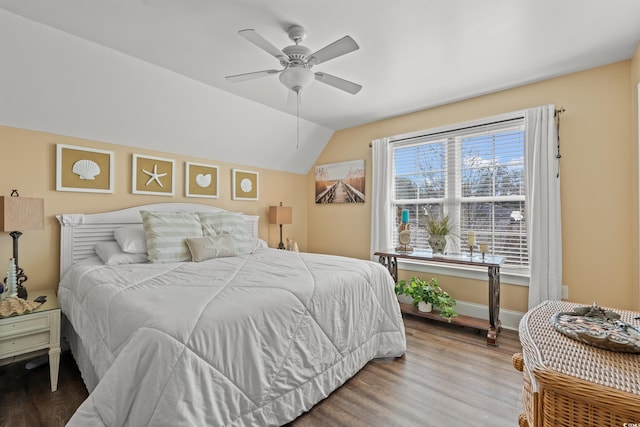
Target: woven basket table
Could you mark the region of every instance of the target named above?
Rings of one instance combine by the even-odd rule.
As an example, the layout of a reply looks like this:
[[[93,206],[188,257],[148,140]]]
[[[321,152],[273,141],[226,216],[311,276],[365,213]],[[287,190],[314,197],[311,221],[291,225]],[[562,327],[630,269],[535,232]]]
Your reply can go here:
[[[519,416],[520,427],[567,427],[571,426],[606,427],[640,426],[640,354],[615,352],[595,347],[571,338],[555,330],[551,323],[553,315],[560,312],[569,312],[580,304],[557,301],[545,301],[525,314],[520,323],[519,330],[523,353],[514,355],[512,362],[515,368],[523,372],[523,399],[524,413]],[[640,313],[614,309],[621,316],[620,320],[640,327],[640,321],[634,319]]]

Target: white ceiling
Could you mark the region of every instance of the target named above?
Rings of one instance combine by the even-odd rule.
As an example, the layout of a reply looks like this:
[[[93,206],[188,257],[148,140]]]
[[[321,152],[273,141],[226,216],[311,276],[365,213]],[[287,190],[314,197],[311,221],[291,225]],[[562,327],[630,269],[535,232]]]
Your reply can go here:
[[[232,85],[224,76],[280,67],[276,59],[238,35],[238,30],[252,28],[280,49],[291,44],[285,30],[292,24],[304,25],[309,32],[304,44],[314,51],[346,35],[352,36],[360,46],[359,50],[314,67],[314,71],[323,71],[361,84],[364,88],[355,96],[315,81],[302,96],[301,117],[325,128],[337,130],[630,58],[640,39],[640,0],[324,0],[320,1],[258,0],[0,0],[2,9],[175,72],[222,90],[290,114],[295,114],[295,104],[287,106],[287,91],[275,75]]]

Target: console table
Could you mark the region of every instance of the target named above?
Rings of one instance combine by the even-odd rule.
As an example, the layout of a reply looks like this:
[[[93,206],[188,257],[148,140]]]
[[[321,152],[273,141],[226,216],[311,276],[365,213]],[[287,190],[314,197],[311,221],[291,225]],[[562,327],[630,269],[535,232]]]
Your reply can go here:
[[[461,316],[451,323],[483,330],[487,330],[487,344],[496,346],[497,336],[501,329],[501,323],[499,319],[500,285],[500,267],[506,259],[501,256],[485,255],[483,259],[481,255],[470,256],[466,254],[435,255],[430,251],[416,250],[410,253],[400,252],[393,249],[376,252],[373,254],[379,257],[379,262],[388,269],[396,283],[398,279],[398,258],[418,261],[486,267],[488,272],[488,292],[489,322],[474,318]],[[412,314],[439,320],[436,316],[420,312],[410,305],[401,303],[401,311]]]

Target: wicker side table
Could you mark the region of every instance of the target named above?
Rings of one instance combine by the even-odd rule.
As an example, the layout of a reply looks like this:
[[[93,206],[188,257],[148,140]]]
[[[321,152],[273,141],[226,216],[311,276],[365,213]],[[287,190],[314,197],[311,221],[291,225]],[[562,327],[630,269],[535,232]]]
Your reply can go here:
[[[547,301],[530,310],[521,320],[519,330],[523,353],[514,355],[512,362],[515,368],[523,372],[523,404],[525,412],[519,418],[520,427],[564,427],[574,426],[621,427],[627,425],[640,425],[640,354],[618,353],[594,347],[572,339],[556,331],[551,324],[551,317],[558,312],[572,311],[578,304],[556,301]],[[634,319],[639,313],[615,309],[622,320],[635,325],[640,325],[640,321]]]

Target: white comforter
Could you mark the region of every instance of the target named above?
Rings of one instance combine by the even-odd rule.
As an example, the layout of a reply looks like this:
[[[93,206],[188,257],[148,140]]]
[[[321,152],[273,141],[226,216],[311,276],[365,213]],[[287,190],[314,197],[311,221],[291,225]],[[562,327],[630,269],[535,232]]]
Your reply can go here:
[[[119,266],[81,265],[72,269],[61,281],[58,295],[62,310],[70,320],[88,353],[100,382],[69,422],[69,426],[185,426],[280,425],[294,419],[342,384],[373,358],[403,355],[406,347],[403,323],[389,273],[378,263],[341,257],[264,249],[247,256],[215,259],[199,263],[139,264]]]

